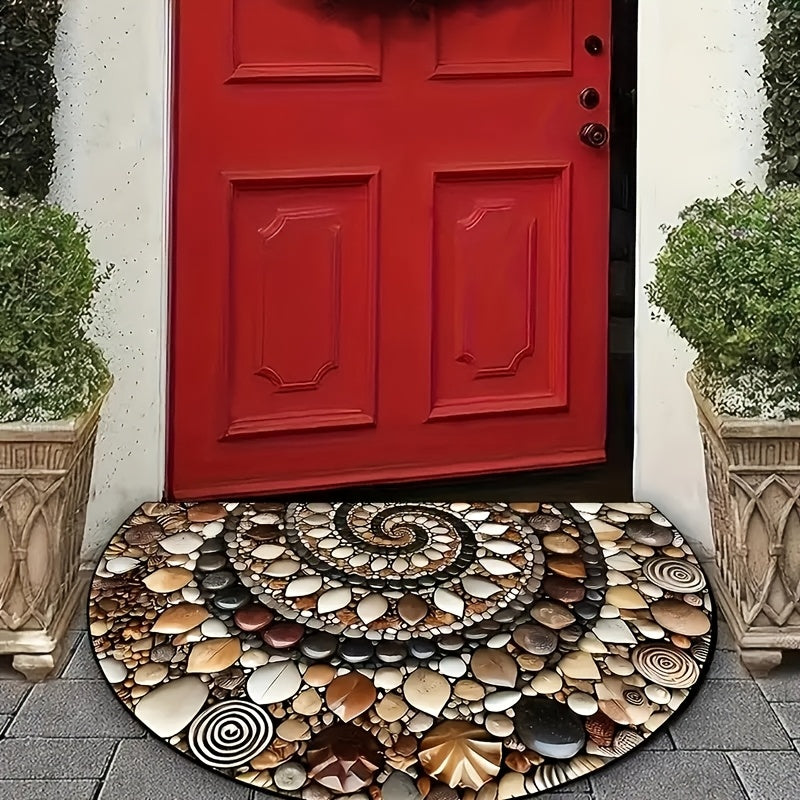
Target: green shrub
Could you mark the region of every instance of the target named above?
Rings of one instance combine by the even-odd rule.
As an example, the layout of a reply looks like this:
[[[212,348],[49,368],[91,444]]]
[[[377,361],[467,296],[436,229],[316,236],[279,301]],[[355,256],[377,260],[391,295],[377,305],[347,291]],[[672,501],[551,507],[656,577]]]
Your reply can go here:
[[[11,196],[29,193],[41,199],[47,195],[53,171],[55,145],[52,127],[52,115],[58,104],[57,88],[52,63],[52,56],[61,9],[59,0],[0,0],[0,190]]]
[[[765,160],[768,165],[768,185],[777,185],[785,182],[800,183],[800,2],[796,0],[769,0],[769,31],[761,43],[764,54],[763,81],[768,102],[764,117],[766,124],[765,136],[766,142]]]
[[[0,373],[0,422],[21,421],[38,422],[56,420],[82,412],[98,397],[108,378],[108,370],[103,356],[86,334],[92,313],[91,304],[94,293],[109,274],[109,269],[101,270],[88,251],[88,229],[74,216],[55,206],[27,197],[12,199],[0,196]]]
[[[737,188],[724,198],[698,200],[681,212],[679,225],[667,229],[666,243],[656,259],[655,279],[645,287],[650,301],[660,311],[653,316],[667,319],[678,334],[696,350],[701,384],[722,413],[780,418],[800,415],[800,187],[782,185],[765,190]]]

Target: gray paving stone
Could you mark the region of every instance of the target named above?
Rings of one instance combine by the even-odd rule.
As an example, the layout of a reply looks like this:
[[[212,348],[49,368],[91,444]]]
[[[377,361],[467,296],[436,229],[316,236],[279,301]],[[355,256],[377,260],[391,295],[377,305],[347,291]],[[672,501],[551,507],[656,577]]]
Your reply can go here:
[[[0,779],[0,800],[67,800],[92,800],[97,790],[98,782],[89,780],[10,780]]]
[[[729,758],[747,793],[751,800],[786,800],[797,797],[800,792],[800,756],[797,752],[787,753],[765,752],[742,752],[729,754]]]
[[[716,649],[724,651],[735,651],[736,649],[735,641],[728,625],[720,615],[718,615]]]
[[[773,703],[771,706],[783,726],[791,738],[796,739],[800,739],[800,703]]]
[[[4,731],[11,719],[11,715],[0,715],[0,738],[3,735]]]
[[[701,688],[698,695],[675,722],[670,727],[671,736],[678,750],[791,750],[791,744],[769,705],[760,694],[756,692],[752,681],[734,680],[708,680]]]
[[[157,798],[161,800],[185,800],[188,796],[195,800],[249,800],[251,787],[225,778],[192,762],[154,739],[149,738],[141,740],[129,740],[121,743],[113,760],[97,800],[142,800],[146,798]]]
[[[15,780],[100,778],[104,773],[116,744],[112,741],[99,739],[78,739],[29,738],[11,739],[7,738],[0,741],[0,775],[4,779]]]
[[[603,800],[680,800],[747,800],[738,783],[735,774],[722,753],[679,752],[659,753],[652,752],[629,755],[591,778],[595,799]]]
[[[27,693],[32,690],[32,685],[21,680],[13,679],[4,679],[0,681],[0,713],[9,714],[14,712],[18,707]]]
[[[57,680],[36,685],[25,700],[5,735],[12,737],[39,736],[61,737],[116,738],[141,737],[145,735],[145,730],[113,695],[106,681],[81,681]]]
[[[656,752],[675,750],[675,746],[670,737],[668,730],[659,730],[646,739],[644,744],[637,748],[637,752],[655,751]]]
[[[61,677],[77,680],[102,680],[103,677],[91,648],[87,634],[83,634],[78,642],[76,647]]]
[[[733,679],[744,680],[751,680],[751,676],[740,660],[738,653],[727,650],[718,649],[713,658],[708,675],[708,679],[725,680]]]
[[[800,702],[800,653],[785,653],[782,664],[766,677],[756,679],[757,683],[765,697],[770,701],[785,702]]]

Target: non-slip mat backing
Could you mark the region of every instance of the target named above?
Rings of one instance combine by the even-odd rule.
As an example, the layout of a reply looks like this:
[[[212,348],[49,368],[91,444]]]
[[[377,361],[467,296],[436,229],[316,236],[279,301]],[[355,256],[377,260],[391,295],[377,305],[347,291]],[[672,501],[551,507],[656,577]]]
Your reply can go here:
[[[253,503],[143,504],[112,539],[97,569],[89,600],[90,632],[101,669],[121,701],[149,730],[204,766],[277,795],[323,800],[333,794],[383,800],[507,800],[551,789],[599,769],[642,744],[686,704],[708,666],[713,643],[713,607],[706,578],[682,535],[652,505],[629,503]]]

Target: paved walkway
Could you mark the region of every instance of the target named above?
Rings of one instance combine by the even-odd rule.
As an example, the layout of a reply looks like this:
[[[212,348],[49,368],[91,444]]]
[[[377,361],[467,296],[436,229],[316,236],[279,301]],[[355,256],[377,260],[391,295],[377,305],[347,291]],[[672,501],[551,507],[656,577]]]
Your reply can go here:
[[[112,694],[95,664],[82,623],[76,622],[72,636],[72,650],[59,678],[33,687],[16,678],[9,668],[0,668],[0,800],[257,800],[268,796],[235,784],[189,762],[145,733]],[[711,674],[686,713],[642,749],[622,759],[600,773],[557,792],[538,796],[537,800],[795,800],[800,797],[800,659],[791,659],[767,679],[753,681],[738,662],[728,630],[723,626]]]

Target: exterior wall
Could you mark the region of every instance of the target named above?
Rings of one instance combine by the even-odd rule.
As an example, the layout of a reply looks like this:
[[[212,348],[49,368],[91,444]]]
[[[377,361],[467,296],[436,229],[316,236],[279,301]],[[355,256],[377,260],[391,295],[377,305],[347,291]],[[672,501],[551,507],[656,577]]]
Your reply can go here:
[[[636,366],[634,491],[636,498],[653,502],[691,539],[710,546],[711,541],[701,443],[694,406],[684,375],[694,359],[686,345],[662,323],[652,321],[643,286],[653,275],[652,261],[663,241],[660,225],[674,223],[681,208],[699,196],[713,196],[727,193],[737,179],[760,180],[764,170],[756,163],[762,152],[762,113],[764,101],[760,89],[761,55],[758,42],[766,31],[766,0],[640,0],[638,101],[639,113],[637,242],[638,246],[635,357]]]
[[[116,273],[99,298],[98,331],[102,345],[110,360],[115,385],[103,411],[83,554],[89,558],[140,501],[160,497],[164,479],[164,406],[165,314],[165,144],[167,0],[65,0],[62,32],[56,58],[62,104],[56,122],[58,172],[52,197],[81,215],[92,229],[92,250],[100,260],[116,264]]]
[[[166,313],[166,117],[168,41],[168,0],[66,0],[62,35],[56,58],[63,102],[55,125],[60,146],[53,197],[81,214],[93,229],[93,250],[100,259],[117,264],[116,274],[100,299],[98,331],[116,380],[103,416],[84,553],[88,559],[136,504],[162,495],[164,475]],[[636,346],[636,420],[635,495],[658,504],[692,539],[710,542],[700,441],[692,401],[683,377],[692,360],[687,348],[660,323],[651,321],[642,288],[652,276],[651,262],[663,240],[660,225],[674,221],[680,208],[697,196],[725,192],[736,178],[761,177],[756,161],[761,151],[760,40],[765,28],[767,0],[640,0],[638,279]]]

